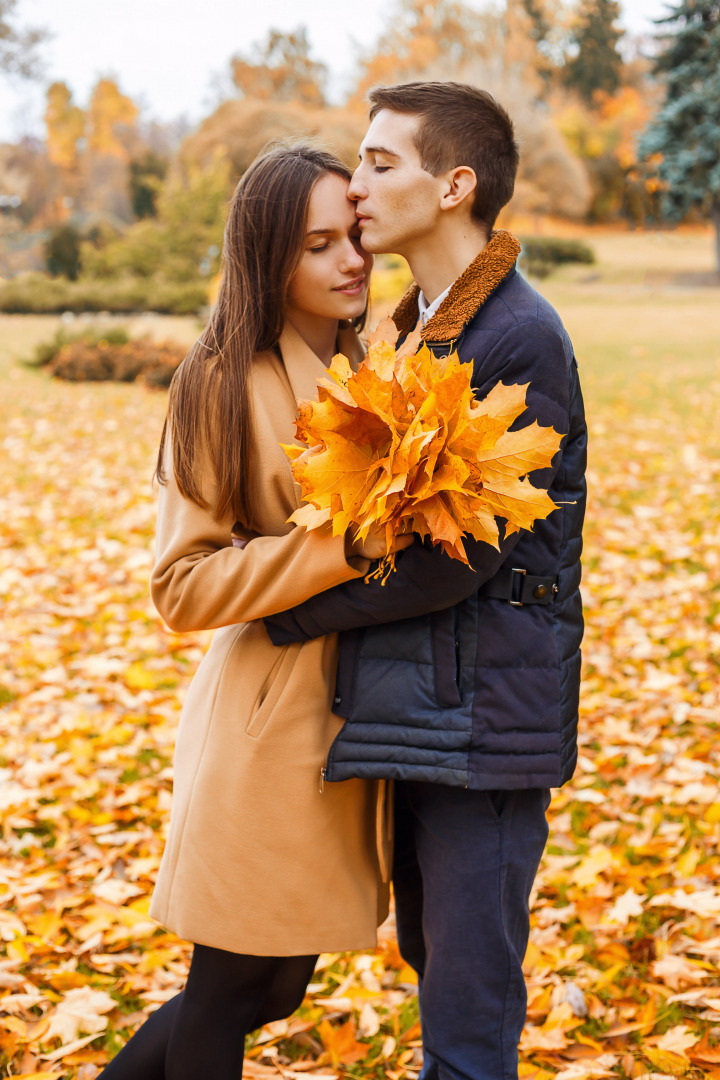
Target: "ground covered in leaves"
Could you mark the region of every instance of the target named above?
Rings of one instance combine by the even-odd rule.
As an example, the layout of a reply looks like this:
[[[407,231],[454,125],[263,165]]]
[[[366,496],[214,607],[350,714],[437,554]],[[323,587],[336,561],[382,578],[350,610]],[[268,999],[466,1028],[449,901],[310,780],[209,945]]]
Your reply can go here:
[[[582,270],[542,287],[563,313],[576,343],[588,402],[592,444],[584,591],[588,621],[580,764],[575,779],[552,801],[550,843],[537,882],[528,959],[529,1013],[521,1048],[521,1077],[539,1080],[615,1076],[720,1076],[720,776],[718,648],[720,644],[720,454],[715,421],[720,411],[720,344],[717,338],[717,292],[666,288],[659,294],[637,282],[605,280],[584,281]],[[148,919],[148,903],[168,821],[173,741],[179,706],[208,636],[168,634],[151,607],[147,587],[153,544],[154,499],[150,481],[165,404],[165,394],[134,385],[71,385],[22,368],[15,359],[54,332],[58,320],[4,317],[0,361],[2,470],[0,474],[0,600],[3,622],[0,667],[0,1066],[8,1075],[92,1079],[151,1009],[182,988],[190,948]],[[304,1006],[293,1018],[264,1028],[249,1049],[249,1077],[349,1076],[376,1080],[418,1076],[421,1054],[414,982],[387,925],[375,953],[323,956]],[[162,327],[162,337],[196,334],[190,323]]]

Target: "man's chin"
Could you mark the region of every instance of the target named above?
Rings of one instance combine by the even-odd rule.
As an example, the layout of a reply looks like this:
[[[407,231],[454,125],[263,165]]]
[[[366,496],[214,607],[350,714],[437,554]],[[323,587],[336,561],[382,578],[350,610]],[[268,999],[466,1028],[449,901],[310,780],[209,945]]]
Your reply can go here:
[[[382,238],[376,236],[363,230],[361,234],[361,247],[367,252],[374,255],[378,254],[393,253],[392,247],[383,242]]]

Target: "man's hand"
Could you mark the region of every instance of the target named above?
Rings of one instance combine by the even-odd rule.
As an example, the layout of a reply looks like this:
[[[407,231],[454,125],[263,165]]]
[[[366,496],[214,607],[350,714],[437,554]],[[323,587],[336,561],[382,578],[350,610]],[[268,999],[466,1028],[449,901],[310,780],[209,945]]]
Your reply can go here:
[[[394,537],[390,546],[387,545],[385,527],[374,525],[370,530],[365,540],[352,540],[350,532],[346,533],[346,556],[351,557],[362,557],[371,561],[380,560],[389,554],[403,550],[414,543],[414,533],[400,534]]]

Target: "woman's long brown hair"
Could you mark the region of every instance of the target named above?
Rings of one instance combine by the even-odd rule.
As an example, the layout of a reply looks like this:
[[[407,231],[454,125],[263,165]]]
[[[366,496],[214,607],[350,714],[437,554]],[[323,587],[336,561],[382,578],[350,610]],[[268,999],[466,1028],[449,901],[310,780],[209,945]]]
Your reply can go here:
[[[251,444],[251,416],[248,381],[254,354],[276,347],[283,329],[288,287],[304,252],[310,194],[316,182],[328,172],[350,179],[350,171],[336,156],[307,144],[277,146],[262,154],[250,166],[235,189],[225,230],[222,271],[217,303],[209,322],[173,377],[155,477],[165,484],[164,455],[169,433],[172,440],[174,474],[180,493],[205,509],[209,505],[200,483],[200,464],[209,461],[216,482],[211,508],[217,521],[232,513],[235,520],[252,529],[253,510],[250,495]]]

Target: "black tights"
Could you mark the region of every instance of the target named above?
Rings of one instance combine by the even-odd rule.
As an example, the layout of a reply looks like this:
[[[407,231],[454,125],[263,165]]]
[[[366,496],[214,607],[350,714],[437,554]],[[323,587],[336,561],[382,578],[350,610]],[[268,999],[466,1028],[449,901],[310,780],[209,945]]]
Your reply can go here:
[[[201,1080],[204,1076],[216,1080],[237,1080],[241,1077],[245,1038],[249,1032],[269,1022],[287,1017],[300,1006],[317,961],[317,956],[261,957],[233,953],[196,944],[185,989],[154,1012],[99,1076],[98,1080]]]

